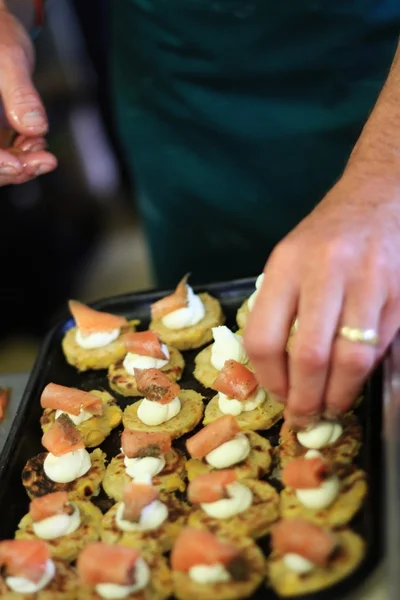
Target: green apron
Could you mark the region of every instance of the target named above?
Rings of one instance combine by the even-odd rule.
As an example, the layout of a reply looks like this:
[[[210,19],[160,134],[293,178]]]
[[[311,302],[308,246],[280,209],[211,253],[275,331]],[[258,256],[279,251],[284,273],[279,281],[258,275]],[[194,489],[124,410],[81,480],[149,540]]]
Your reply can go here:
[[[338,178],[382,86],[392,61],[400,32],[400,0],[180,0],[112,0],[114,96],[118,126],[132,174],[159,285],[173,286],[185,272],[191,271],[193,283],[253,275],[260,272],[272,247],[312,210]]]

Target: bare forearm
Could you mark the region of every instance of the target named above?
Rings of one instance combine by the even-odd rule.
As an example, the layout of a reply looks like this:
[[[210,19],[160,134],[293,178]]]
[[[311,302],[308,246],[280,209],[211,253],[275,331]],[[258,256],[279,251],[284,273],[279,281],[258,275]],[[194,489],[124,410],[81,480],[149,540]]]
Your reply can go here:
[[[366,176],[372,175],[383,176],[400,183],[400,46],[399,46],[386,82],[377,102],[354,149],[347,168]]]

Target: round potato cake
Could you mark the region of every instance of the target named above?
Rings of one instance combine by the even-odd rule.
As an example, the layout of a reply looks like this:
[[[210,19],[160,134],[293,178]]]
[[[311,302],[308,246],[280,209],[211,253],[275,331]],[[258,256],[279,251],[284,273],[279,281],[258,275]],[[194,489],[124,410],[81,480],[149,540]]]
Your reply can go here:
[[[46,541],[47,545],[49,546],[52,557],[58,559],[68,562],[73,562],[77,557],[79,553],[87,543],[97,541],[100,537],[102,520],[103,516],[101,510],[88,501],[80,500],[74,500],[73,504],[79,509],[81,522],[79,528],[67,535]],[[32,516],[28,513],[22,519],[19,524],[15,536],[16,539],[41,539],[34,533]]]
[[[207,293],[201,293],[199,296],[203,303],[205,310],[205,315],[201,321],[195,325],[177,330],[167,328],[163,323],[161,319],[152,319],[149,328],[157,332],[162,340],[167,344],[172,346],[180,350],[188,350],[198,348],[208,343],[213,340],[212,328],[221,325],[226,321],[220,304],[218,300]]]
[[[279,494],[268,482],[249,479],[244,479],[239,482],[251,490],[253,494],[253,501],[250,507],[245,511],[227,519],[218,519],[210,517],[200,506],[193,508],[189,515],[188,525],[195,527],[203,527],[217,534],[222,530],[226,530],[228,533],[246,536],[256,538],[262,537],[268,533],[272,524],[279,519]]]
[[[42,453],[28,460],[22,472],[22,482],[26,490],[28,495],[31,499],[54,492],[61,491],[66,491],[71,499],[88,499],[94,496],[98,495],[105,472],[105,464],[106,456],[104,452],[97,448],[90,454],[91,460],[91,468],[86,474],[69,483],[58,483],[49,479],[45,473],[43,467],[47,452]]]
[[[142,590],[124,597],[124,600],[167,600],[172,594],[172,579],[170,570],[164,557],[160,554],[153,554],[143,551],[141,554],[142,558],[146,561],[151,571],[151,575],[147,586]],[[94,586],[83,585],[79,587],[76,600],[104,600],[96,591]]]
[[[189,432],[196,427],[203,417],[204,407],[203,396],[197,392],[190,390],[181,390],[179,394],[179,398],[181,402],[181,410],[176,416],[165,422],[156,426],[152,426],[146,425],[138,418],[137,413],[142,400],[136,401],[125,409],[123,416],[123,424],[125,428],[140,431],[166,432],[174,439],[178,438]]]
[[[272,456],[273,450],[270,442],[255,432],[243,432],[249,440],[251,446],[251,450],[247,458],[240,463],[231,467],[235,472],[238,479],[257,479],[268,472],[272,464]],[[205,473],[216,470],[203,460],[193,459],[189,459],[186,464],[186,468],[189,482],[199,475]]]
[[[116,340],[105,346],[99,348],[85,349],[78,345],[76,341],[76,335],[77,327],[72,327],[66,333],[62,341],[62,348],[67,361],[72,366],[81,372],[89,370],[98,370],[107,369],[110,365],[123,359],[126,354],[126,348],[122,338],[122,334],[136,331],[136,327],[140,321],[136,320],[132,320],[128,326],[121,328],[120,336]]]
[[[58,560],[54,560],[56,572],[54,577],[45,588],[33,594],[24,594],[11,591],[8,587],[3,576],[0,573],[0,596],[2,600],[76,600],[78,585],[78,579],[75,569],[67,563]]]
[[[311,593],[328,587],[339,581],[349,575],[359,564],[364,556],[365,548],[365,543],[360,536],[349,530],[343,530],[336,533],[340,545],[339,549],[331,559],[327,568],[318,567],[308,573],[299,574],[289,570],[285,565],[281,557],[272,554],[267,563],[268,576],[267,580],[270,586],[276,590],[281,596],[293,596]]]
[[[168,518],[158,529],[143,531],[127,532],[120,529],[116,522],[116,513],[120,503],[115,504],[104,516],[102,520],[102,527],[101,540],[107,543],[118,544],[139,549],[146,548],[155,553],[161,553],[168,552],[172,547],[173,543],[186,523],[189,508],[187,504],[178,499],[175,495],[176,494],[161,492],[158,499],[166,505],[168,509]]]
[[[233,544],[241,550],[241,555],[244,561],[245,567],[245,573],[243,579],[239,580],[234,580],[212,584],[200,584],[192,580],[186,572],[173,571],[174,596],[179,600],[240,600],[248,597],[258,588],[265,576],[265,559],[261,550],[251,538],[232,536],[226,532],[222,532],[218,535],[218,539]]]
[[[122,419],[122,411],[117,404],[115,399],[106,391],[95,390],[91,390],[90,393],[100,398],[103,404],[103,415],[93,416],[76,427],[81,435],[86,447],[94,447],[98,446],[107,438],[111,431],[119,425]],[[44,409],[40,422],[43,432],[47,430],[50,425],[54,423],[56,411],[52,409]]]
[[[186,487],[185,481],[186,473],[186,459],[180,451],[176,449],[172,449],[165,455],[166,464],[163,470],[152,479],[152,485],[161,491],[170,492],[179,491],[183,492]],[[126,474],[124,462],[124,455],[120,453],[110,461],[105,473],[102,484],[104,490],[108,496],[118,502],[122,500],[125,487],[132,479]]]
[[[244,329],[244,328],[247,323],[248,316],[250,311],[249,308],[248,303],[248,299],[243,302],[243,303],[239,308],[237,312],[236,319],[236,321],[240,329]]]
[[[253,410],[241,413],[235,417],[239,426],[243,430],[264,430],[268,429],[278,422],[283,416],[284,405],[276,401],[266,392],[266,398],[263,403]],[[218,403],[219,396],[218,394],[210,400],[205,409],[203,424],[207,425],[225,414],[220,411]]]
[[[108,372],[108,380],[111,388],[120,394],[127,397],[136,396],[142,396],[138,390],[135,376],[128,373],[123,366],[123,361],[119,361],[118,363],[110,365]],[[161,368],[160,370],[166,374],[173,383],[181,379],[185,364],[182,354],[175,348],[168,346],[170,358],[168,364]]]

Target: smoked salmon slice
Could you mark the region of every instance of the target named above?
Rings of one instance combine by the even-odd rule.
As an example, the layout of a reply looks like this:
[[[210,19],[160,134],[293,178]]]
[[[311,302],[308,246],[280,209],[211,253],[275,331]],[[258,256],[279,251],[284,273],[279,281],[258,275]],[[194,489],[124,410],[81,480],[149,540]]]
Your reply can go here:
[[[220,564],[227,566],[240,555],[240,551],[232,545],[227,543],[221,542],[214,534],[209,531],[196,529],[188,527],[182,530],[175,543],[171,555],[171,565],[173,570],[186,572],[196,565],[209,565]]]
[[[187,440],[186,447],[190,455],[196,459],[201,459],[213,450],[231,439],[240,432],[240,428],[236,419],[236,418],[230,415],[225,415],[220,417],[200,430],[199,432]]]
[[[105,312],[95,310],[84,304],[75,300],[70,300],[68,304],[70,311],[74,318],[76,325],[83,335],[89,335],[95,333],[106,333],[126,326],[129,324],[126,318]]]
[[[171,381],[166,374],[159,370],[154,368],[146,369],[135,369],[134,370],[137,386],[139,393],[149,400],[155,401],[164,404],[170,403],[175,397],[179,396],[180,390],[179,384]]]
[[[193,480],[189,484],[187,491],[188,498],[191,503],[208,503],[217,501],[228,497],[226,490],[226,486],[238,479],[233,469],[225,469],[227,470],[215,471],[199,475]]]
[[[68,496],[67,492],[59,491],[36,498],[30,502],[29,511],[32,518],[33,522],[38,522],[58,514],[72,514],[73,509],[72,506],[68,505]]]
[[[171,437],[168,433],[160,432],[151,432],[137,431],[129,429],[125,429],[122,434],[121,439],[121,444],[123,452],[128,458],[142,458],[150,456],[157,458],[161,455],[167,454],[171,449]]]
[[[189,277],[189,273],[182,278],[174,292],[170,295],[163,298],[152,304],[151,309],[152,319],[160,319],[166,315],[177,310],[188,306],[188,295],[187,282]]]
[[[330,470],[328,463],[321,457],[310,458],[300,457],[290,461],[285,467],[282,472],[282,480],[284,485],[298,489],[303,489],[316,488],[320,487],[324,480],[328,477]]]
[[[287,519],[281,521],[273,527],[271,532],[273,549],[280,555],[291,553],[297,554],[309,560],[318,566],[325,567],[328,563],[331,556],[336,547],[336,541],[335,536],[331,533],[308,521],[300,519]]]
[[[66,414],[62,414],[51,424],[42,437],[42,444],[49,452],[55,456],[59,456],[81,449],[85,447],[81,436],[71,420]]]
[[[101,542],[97,542],[86,545],[78,557],[77,562],[77,568],[81,583],[88,585],[94,585],[102,583],[109,583],[119,585],[129,585],[133,584],[135,579],[134,568],[140,554],[138,550],[122,546],[108,544]]]
[[[137,332],[124,334],[122,338],[128,352],[135,354],[152,357],[158,359],[162,359],[166,360],[167,358],[163,351],[161,342],[157,334],[152,331],[145,331],[143,332]]]
[[[227,360],[213,384],[213,389],[224,394],[230,398],[232,398],[243,401],[247,400],[258,388],[258,383],[253,373],[244,365],[234,360]]]
[[[144,483],[138,483],[132,482],[127,484],[124,490],[123,501],[124,504],[123,519],[133,522],[139,522],[142,510],[147,506],[157,499],[158,495],[156,488]]]
[[[79,415],[81,410],[85,410],[94,415],[103,415],[103,405],[101,399],[90,393],[74,388],[63,386],[53,383],[49,383],[44,389],[41,396],[41,406],[46,409],[60,410],[75,415]]]
[[[36,583],[40,581],[46,570],[46,564],[50,557],[50,553],[49,548],[44,541],[29,539],[31,540],[8,540],[0,542],[0,566],[5,567],[7,576],[22,577]]]

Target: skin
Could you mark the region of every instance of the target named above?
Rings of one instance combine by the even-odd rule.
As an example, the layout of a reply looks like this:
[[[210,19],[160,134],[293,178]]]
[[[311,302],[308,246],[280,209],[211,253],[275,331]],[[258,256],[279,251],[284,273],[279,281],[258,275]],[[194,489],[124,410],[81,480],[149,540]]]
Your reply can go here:
[[[45,151],[46,145],[44,137],[48,129],[46,113],[40,98],[32,82],[32,72],[34,64],[34,49],[28,34],[17,19],[8,11],[4,2],[0,0],[0,166],[0,186],[11,184],[19,184],[56,169],[57,161],[53,155]]]
[[[395,335],[400,322],[400,48],[380,97],[355,147],[342,177],[315,209],[277,246],[266,264],[264,281],[245,331],[245,344],[260,383],[286,403],[286,416],[293,427],[303,427],[315,421],[323,415],[332,418],[349,409],[365,379],[382,356]],[[346,340],[336,334],[342,325],[364,329],[375,329],[380,337],[377,347]],[[293,338],[289,354],[285,350],[290,328],[297,315],[298,328]]]
[[[342,177],[311,214],[300,223],[275,249],[265,267],[265,279],[245,331],[245,344],[260,383],[286,404],[286,415],[293,427],[303,427],[323,415],[332,417],[348,409],[366,377],[381,357],[394,335],[400,322],[400,164],[400,50],[396,56],[386,84],[355,148]],[[0,91],[8,124],[18,135],[7,150],[0,150],[0,185],[22,182],[54,169],[57,163],[55,157],[44,151],[47,120],[43,105],[31,81],[34,53],[29,37],[18,21],[7,11],[4,1],[0,0]],[[376,329],[381,340],[376,348],[337,337],[337,329],[343,324],[364,329]],[[285,350],[290,328],[297,315],[299,326],[288,355]]]

